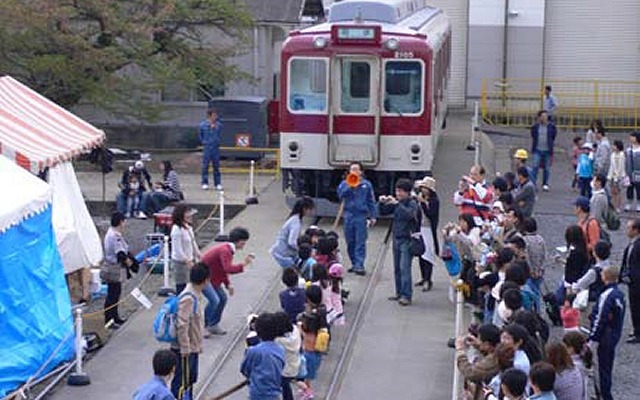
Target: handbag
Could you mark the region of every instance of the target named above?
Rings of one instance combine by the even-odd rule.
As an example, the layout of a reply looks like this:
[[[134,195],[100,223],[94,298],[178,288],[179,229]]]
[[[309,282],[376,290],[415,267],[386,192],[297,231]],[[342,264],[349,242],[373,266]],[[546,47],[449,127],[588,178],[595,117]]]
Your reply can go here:
[[[419,216],[420,211],[420,207],[418,205],[414,219],[415,227],[411,235],[410,244],[411,256],[420,256],[425,253],[426,249],[420,230],[420,220]]]
[[[573,308],[576,308],[580,310],[584,310],[587,308],[589,299],[589,290],[583,290],[579,292],[578,292],[572,304]]]
[[[457,250],[453,243],[448,242],[444,244],[442,252],[442,259],[444,260],[445,266],[450,277],[454,277],[458,275],[462,269],[461,260]]]
[[[640,183],[640,171],[636,171],[635,169],[633,156],[633,152],[630,148],[628,151],[628,156],[630,159],[631,170],[630,183]]]

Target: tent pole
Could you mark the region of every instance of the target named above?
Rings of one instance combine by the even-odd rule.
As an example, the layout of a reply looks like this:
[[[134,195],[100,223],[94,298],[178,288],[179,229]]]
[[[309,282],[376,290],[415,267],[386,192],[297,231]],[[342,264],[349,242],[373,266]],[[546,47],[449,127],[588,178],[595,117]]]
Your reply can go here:
[[[102,209],[103,215],[107,215],[106,195],[106,175],[104,171],[102,171]]]

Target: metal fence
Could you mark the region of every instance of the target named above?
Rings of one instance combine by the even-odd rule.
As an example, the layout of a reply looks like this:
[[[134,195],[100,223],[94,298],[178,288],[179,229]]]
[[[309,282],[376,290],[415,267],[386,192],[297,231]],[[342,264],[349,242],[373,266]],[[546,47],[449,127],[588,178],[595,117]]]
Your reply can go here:
[[[281,171],[280,168],[280,148],[263,148],[241,147],[220,147],[221,156],[230,153],[260,153],[260,157],[256,162],[256,167],[254,171],[257,174],[270,174],[274,175],[275,179],[279,180]],[[220,169],[222,173],[249,173],[250,169],[250,163],[248,160],[246,166],[233,166],[221,167]]]
[[[556,125],[564,129],[585,129],[593,119],[600,119],[607,128],[623,130],[640,130],[640,81],[577,80],[573,79],[552,79],[543,81],[538,79],[484,79],[482,83],[481,100],[481,112],[484,123],[495,125],[518,127],[529,127],[536,121],[536,113],[541,109],[545,85],[551,85],[555,96],[558,100],[559,106],[554,116]]]

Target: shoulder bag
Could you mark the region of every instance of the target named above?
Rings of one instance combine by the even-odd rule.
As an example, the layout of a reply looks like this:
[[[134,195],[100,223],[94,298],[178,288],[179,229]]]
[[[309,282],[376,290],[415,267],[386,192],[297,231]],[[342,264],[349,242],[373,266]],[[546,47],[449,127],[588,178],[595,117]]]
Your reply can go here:
[[[420,256],[425,253],[426,249],[422,236],[421,231],[421,227],[420,218],[421,214],[420,205],[416,206],[416,212],[414,216],[414,225],[412,230],[411,239],[411,256]]]

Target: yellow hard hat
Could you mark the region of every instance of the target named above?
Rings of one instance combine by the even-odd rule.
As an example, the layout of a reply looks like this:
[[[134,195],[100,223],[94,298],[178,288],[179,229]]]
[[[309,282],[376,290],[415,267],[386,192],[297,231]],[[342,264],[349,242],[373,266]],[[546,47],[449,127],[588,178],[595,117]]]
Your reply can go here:
[[[517,151],[515,153],[514,158],[519,159],[528,159],[528,154],[527,150],[520,148],[522,149],[517,149]]]

